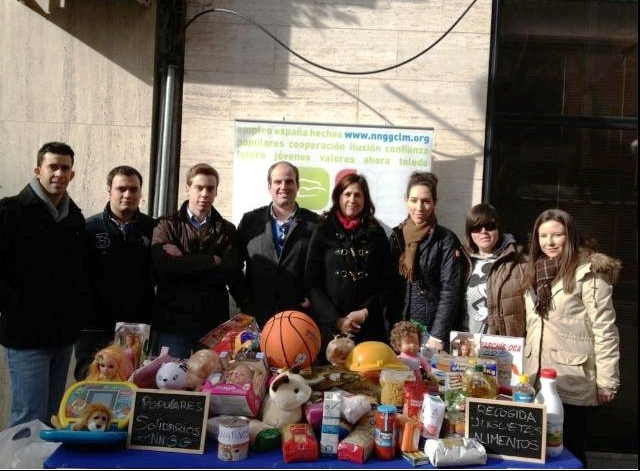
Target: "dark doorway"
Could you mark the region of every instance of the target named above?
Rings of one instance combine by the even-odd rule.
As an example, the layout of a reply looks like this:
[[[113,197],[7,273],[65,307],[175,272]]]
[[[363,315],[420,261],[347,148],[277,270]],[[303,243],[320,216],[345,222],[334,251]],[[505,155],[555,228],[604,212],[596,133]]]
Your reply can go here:
[[[594,451],[637,452],[637,311],[638,303],[637,132],[637,1],[571,1],[495,0],[494,5],[484,187],[484,199],[496,206],[503,218],[505,227],[526,247],[534,218],[543,210],[552,207],[564,208],[574,216],[583,234],[596,241],[599,250],[622,260],[624,269],[614,292],[614,301],[621,338],[621,367],[622,389],[614,403],[597,409],[592,416],[588,449]]]

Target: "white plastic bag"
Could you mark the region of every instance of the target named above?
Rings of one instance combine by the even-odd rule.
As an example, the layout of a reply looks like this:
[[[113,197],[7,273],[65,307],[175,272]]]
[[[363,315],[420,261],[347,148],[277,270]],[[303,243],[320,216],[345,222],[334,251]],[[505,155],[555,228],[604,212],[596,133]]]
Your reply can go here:
[[[60,444],[46,441],[40,438],[40,430],[48,430],[52,429],[37,419],[33,421],[11,427],[0,432],[0,468],[18,469],[31,468],[42,469],[44,462],[47,458]]]

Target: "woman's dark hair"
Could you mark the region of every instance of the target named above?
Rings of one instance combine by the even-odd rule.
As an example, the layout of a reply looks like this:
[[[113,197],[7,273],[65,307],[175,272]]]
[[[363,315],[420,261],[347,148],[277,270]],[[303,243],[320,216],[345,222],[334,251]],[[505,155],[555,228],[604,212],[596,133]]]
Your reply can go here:
[[[437,188],[438,178],[433,173],[429,172],[424,172],[414,171],[410,176],[407,185],[405,195],[405,199],[409,198],[410,191],[412,187],[419,185],[423,185],[429,188],[434,202],[437,202]]]
[[[347,187],[356,182],[360,187],[364,196],[364,205],[363,210],[360,216],[363,222],[375,221],[375,207],[372,201],[368,184],[366,178],[362,175],[352,173],[344,176],[337,182],[332,192],[332,205],[330,212],[335,212],[339,211],[340,205],[340,197]]]
[[[549,221],[554,221],[558,222],[564,226],[566,233],[566,241],[562,251],[559,257],[559,267],[556,279],[561,278],[563,283],[563,288],[565,292],[572,292],[575,286],[575,271],[578,265],[578,253],[580,245],[580,238],[576,228],[574,220],[572,216],[566,212],[560,209],[547,209],[538,216],[534,224],[534,228],[531,234],[529,260],[527,270],[527,280],[530,286],[535,288],[536,280],[536,272],[535,265],[538,260],[544,256],[538,240],[540,226]]]
[[[495,223],[500,237],[502,236],[500,217],[496,209],[492,206],[486,203],[481,203],[472,207],[467,214],[465,220],[465,228],[466,244],[468,251],[475,254],[479,252],[479,249],[471,237],[471,230],[472,228],[486,225],[490,223]]]

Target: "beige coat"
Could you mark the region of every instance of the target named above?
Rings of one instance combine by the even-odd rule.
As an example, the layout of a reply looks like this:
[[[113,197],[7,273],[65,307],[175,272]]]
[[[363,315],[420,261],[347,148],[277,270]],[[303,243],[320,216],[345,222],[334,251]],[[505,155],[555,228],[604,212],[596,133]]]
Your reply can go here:
[[[576,286],[572,293],[564,293],[562,280],[556,280],[552,285],[552,304],[547,319],[541,318],[534,310],[536,296],[534,289],[529,289],[525,295],[527,330],[525,346],[525,371],[532,379],[536,378],[540,368],[555,368],[558,374],[557,385],[558,392],[563,402],[570,405],[597,406],[596,386],[616,389],[620,385],[619,362],[619,333],[615,324],[616,316],[612,301],[612,290],[621,266],[620,261],[599,253],[591,253],[584,257],[576,270]]]

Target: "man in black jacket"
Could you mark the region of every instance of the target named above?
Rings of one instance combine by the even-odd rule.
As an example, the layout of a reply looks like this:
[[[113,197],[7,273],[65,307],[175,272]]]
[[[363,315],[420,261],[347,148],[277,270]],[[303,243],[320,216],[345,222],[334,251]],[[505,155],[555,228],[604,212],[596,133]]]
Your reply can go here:
[[[244,306],[240,306],[243,312],[255,317],[260,327],[273,315],[287,309],[309,312],[311,304],[305,293],[303,275],[309,239],[319,220],[319,216],[312,211],[299,207],[296,201],[299,185],[299,171],[293,164],[284,161],[274,163],[268,170],[267,181],[272,203],[245,213],[238,226],[243,258],[245,262],[245,277],[249,302]]]
[[[43,145],[38,152],[35,176],[18,195],[0,200],[0,344],[4,345],[11,383],[11,410],[9,427],[37,419],[48,424],[52,414],[56,414],[65,389],[68,370],[74,342],[77,338],[88,310],[88,294],[85,239],[85,220],[80,210],[68,195],[67,186],[73,178],[74,151],[67,145],[59,142],[51,142]]]
[[[126,165],[116,167],[110,171],[107,177],[107,193],[110,199],[102,212],[89,218],[86,224],[89,258],[89,277],[93,292],[93,309],[86,314],[86,323],[80,337],[75,344],[76,367],[74,374],[77,381],[85,379],[91,362],[96,352],[113,341],[116,321],[150,324],[154,292],[153,266],[150,253],[150,247],[155,220],[139,211],[143,179],[141,175],[135,168]]]

